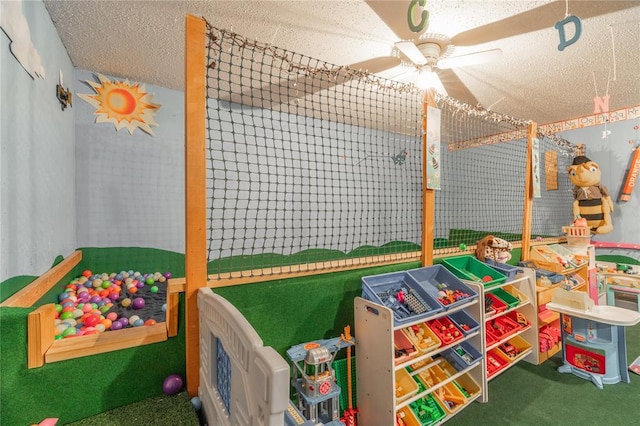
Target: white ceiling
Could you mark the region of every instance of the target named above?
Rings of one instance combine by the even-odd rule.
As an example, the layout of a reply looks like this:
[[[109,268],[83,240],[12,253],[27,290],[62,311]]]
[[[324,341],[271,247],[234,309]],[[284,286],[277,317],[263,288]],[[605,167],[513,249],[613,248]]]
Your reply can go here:
[[[455,68],[455,73],[482,106],[523,119],[531,119],[541,124],[592,114],[594,107],[594,97],[609,94],[611,110],[640,104],[640,1],[604,1],[562,0],[557,2],[518,0],[427,0],[426,8],[429,12],[429,26],[426,31],[448,37],[541,7],[533,16],[529,14],[519,21],[504,22],[469,34],[468,47],[456,47],[447,53],[451,56],[499,47],[504,54],[500,60],[484,64]],[[184,31],[186,14],[203,17],[213,26],[234,31],[243,36],[339,65],[344,65],[397,54],[392,45],[401,39],[387,25],[370,4],[364,0],[248,1],[179,1],[43,0],[74,65],[79,68],[117,77],[183,91],[184,69]],[[559,32],[552,25],[564,18],[566,8],[582,19],[582,34],[578,41],[561,52],[558,48]],[[397,0],[397,16],[405,16],[409,0]],[[501,34],[502,39],[476,44],[481,35]],[[523,34],[517,34],[530,24],[542,28]],[[622,6],[624,10],[600,14],[604,10]],[[572,25],[567,25],[567,38],[572,37]],[[555,8],[543,7],[549,3],[556,3]],[[510,30],[518,35],[505,37]]]

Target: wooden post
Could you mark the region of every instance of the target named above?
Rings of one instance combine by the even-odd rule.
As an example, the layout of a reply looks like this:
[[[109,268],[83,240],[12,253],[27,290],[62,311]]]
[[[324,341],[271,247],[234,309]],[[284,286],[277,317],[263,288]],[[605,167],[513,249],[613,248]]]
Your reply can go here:
[[[198,289],[207,285],[206,222],[206,162],[205,158],[206,102],[206,60],[205,56],[206,42],[206,28],[205,21],[192,15],[186,15],[185,64],[185,224],[186,228],[185,241],[185,269],[186,287],[185,291],[186,375],[186,389],[190,396],[197,396],[199,383],[199,367],[200,363],[199,350],[199,318],[197,304]]]
[[[29,369],[43,366],[45,362],[45,355],[47,351],[53,343],[55,338],[55,332],[54,323],[56,312],[55,305],[51,303],[41,306],[30,313],[27,318],[27,334],[28,346],[27,361]]]
[[[529,259],[529,255],[531,243],[533,199],[533,141],[537,136],[537,125],[535,122],[531,122],[528,127],[527,136],[526,172],[525,177],[524,199],[522,235],[521,260],[525,261]]]
[[[435,190],[427,188],[427,125],[427,107],[436,107],[433,95],[433,89],[428,89],[424,94],[422,110],[422,146],[423,152],[422,165],[423,177],[422,181],[423,195],[422,241],[422,249],[421,260],[422,266],[428,266],[433,264],[434,219],[435,217]]]

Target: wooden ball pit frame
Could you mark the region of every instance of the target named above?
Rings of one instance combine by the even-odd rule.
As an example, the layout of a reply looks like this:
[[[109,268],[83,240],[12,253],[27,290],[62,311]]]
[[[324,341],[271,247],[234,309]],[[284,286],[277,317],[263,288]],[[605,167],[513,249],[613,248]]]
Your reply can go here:
[[[176,337],[177,331],[179,293],[172,290],[179,290],[182,286],[172,286],[170,279],[167,288],[167,298],[166,321],[143,327],[133,327],[115,331],[58,340],[55,339],[55,323],[56,311],[55,304],[51,303],[40,306],[28,314],[27,323],[27,365],[29,369],[42,367],[44,364],[61,361],[165,341],[170,337]],[[3,302],[0,306],[30,308],[52,288],[82,260],[82,254],[81,250],[76,250],[55,266]]]

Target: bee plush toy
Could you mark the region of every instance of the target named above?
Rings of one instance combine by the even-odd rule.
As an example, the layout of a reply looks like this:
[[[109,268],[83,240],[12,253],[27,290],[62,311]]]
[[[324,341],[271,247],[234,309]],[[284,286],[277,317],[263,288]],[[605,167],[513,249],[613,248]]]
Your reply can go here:
[[[574,200],[573,205],[573,211],[574,219],[581,217],[586,219],[588,225],[594,234],[603,234],[611,232],[613,228],[611,217],[611,213],[613,210],[613,204],[611,198],[607,189],[604,185],[600,184],[601,174],[598,164],[586,157],[581,155],[574,158],[572,164],[568,169],[568,173],[570,180],[574,186],[573,191]]]

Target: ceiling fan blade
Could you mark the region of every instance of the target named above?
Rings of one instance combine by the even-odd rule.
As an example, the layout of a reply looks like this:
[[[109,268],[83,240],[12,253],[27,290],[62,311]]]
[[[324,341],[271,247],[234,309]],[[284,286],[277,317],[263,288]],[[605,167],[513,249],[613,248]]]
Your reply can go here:
[[[544,29],[553,29],[556,22],[560,21],[564,18],[567,4],[565,0],[557,0],[522,13],[482,26],[461,33],[451,38],[451,43],[457,46],[471,46],[527,33]],[[640,4],[637,0],[627,1],[600,1],[594,0],[577,1],[569,1],[568,8],[570,14],[585,19],[639,6]]]
[[[471,105],[477,105],[478,101],[454,72],[449,69],[438,69],[437,73],[449,96],[456,99]]]
[[[379,57],[337,68],[335,74],[328,76],[321,73],[311,76],[301,75],[294,79],[286,79],[270,84],[246,89],[239,93],[227,94],[222,96],[220,100],[264,108],[271,108],[276,105],[285,104],[297,99],[303,98],[309,95],[347,82],[352,79],[351,71],[361,71],[376,74],[401,65],[401,59],[394,57]]]
[[[365,2],[396,35],[400,40],[413,40],[418,39],[420,33],[411,32],[408,22],[408,12],[411,1],[407,0],[395,1],[391,1],[365,0]],[[417,25],[422,22],[422,8],[416,7],[414,13],[414,21]]]
[[[447,69],[490,62],[499,59],[502,55],[501,49],[494,49],[490,50],[478,52],[452,57],[444,58],[438,61],[437,67],[440,69]]]
[[[427,63],[427,59],[413,42],[409,41],[403,41],[401,42],[397,42],[394,46],[404,55],[412,62],[417,65],[423,65]]]

